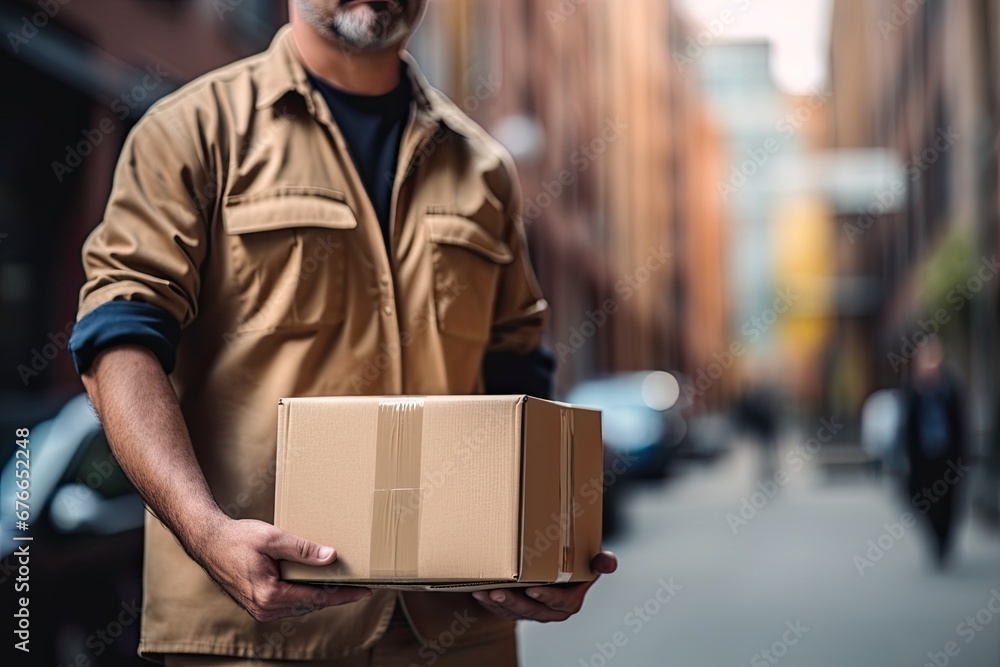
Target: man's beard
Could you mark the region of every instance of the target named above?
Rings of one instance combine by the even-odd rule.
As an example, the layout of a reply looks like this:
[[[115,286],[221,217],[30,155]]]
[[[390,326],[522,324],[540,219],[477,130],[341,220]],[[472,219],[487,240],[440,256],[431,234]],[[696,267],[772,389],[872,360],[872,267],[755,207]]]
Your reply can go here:
[[[305,20],[318,30],[322,35],[347,47],[361,52],[380,51],[397,45],[403,41],[411,30],[411,17],[407,15],[407,0],[389,0],[372,4],[361,1],[352,2],[339,6],[330,17],[317,12],[314,4],[308,0],[298,0],[298,6],[301,14]]]

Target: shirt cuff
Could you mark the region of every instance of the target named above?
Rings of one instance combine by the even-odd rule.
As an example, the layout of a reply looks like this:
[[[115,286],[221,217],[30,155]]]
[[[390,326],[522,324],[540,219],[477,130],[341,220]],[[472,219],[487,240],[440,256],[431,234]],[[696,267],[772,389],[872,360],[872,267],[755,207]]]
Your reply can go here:
[[[137,301],[113,300],[96,307],[75,324],[70,338],[69,347],[78,373],[82,374],[88,370],[96,356],[102,351],[115,345],[132,344],[144,346],[154,353],[167,375],[173,371],[176,361],[176,350],[179,343],[181,331],[179,323],[164,309],[148,303]]]
[[[493,395],[512,394],[524,394],[543,399],[551,399],[553,392],[553,379],[555,360],[551,352],[542,346],[526,354],[521,354],[508,351],[499,351],[487,352],[483,361],[483,376],[485,393]]]

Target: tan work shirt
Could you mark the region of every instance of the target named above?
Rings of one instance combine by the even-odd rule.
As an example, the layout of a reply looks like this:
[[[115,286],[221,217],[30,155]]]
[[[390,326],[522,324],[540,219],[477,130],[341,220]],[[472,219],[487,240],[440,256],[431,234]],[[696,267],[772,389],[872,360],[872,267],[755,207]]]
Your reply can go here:
[[[528,260],[519,212],[519,187],[510,155],[424,79],[406,53],[415,99],[402,139],[392,195],[390,257],[375,213],[327,106],[308,81],[287,25],[266,52],[208,74],[156,104],[135,127],[124,146],[104,220],[88,238],[83,253],[87,280],[81,292],[78,318],[112,299],[138,300],[159,306],[175,317],[184,331],[172,377],[199,463],[219,505],[233,517],[273,520],[277,401],[282,396],[341,395],[460,394],[481,392],[481,360],[488,349],[527,353],[539,346],[546,307]],[[333,658],[372,646],[384,631],[399,599],[419,637],[433,641],[447,635],[467,643],[511,632],[511,622],[484,612],[468,594],[376,591],[369,600],[270,623],[258,623],[217,588],[156,518],[147,513],[141,653],[191,652],[288,659]]]

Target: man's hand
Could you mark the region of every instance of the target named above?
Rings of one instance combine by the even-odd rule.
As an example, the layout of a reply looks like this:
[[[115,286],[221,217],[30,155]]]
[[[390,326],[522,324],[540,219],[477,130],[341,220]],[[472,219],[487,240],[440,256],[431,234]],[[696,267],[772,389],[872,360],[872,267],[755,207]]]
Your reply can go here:
[[[295,536],[268,523],[251,519],[235,520],[228,517],[197,539],[198,544],[188,544],[188,549],[209,575],[224,591],[258,621],[264,622],[286,617],[302,615],[323,608],[357,601],[371,596],[370,589],[355,587],[330,587],[290,583],[281,580],[277,560],[284,560],[315,566],[329,565],[337,558],[334,549]]]
[[[597,555],[591,562],[591,569],[599,575],[592,581],[581,583],[531,587],[523,589],[508,588],[474,592],[473,597],[486,609],[496,614],[517,620],[525,619],[543,622],[564,621],[581,609],[586,593],[602,574],[612,574],[617,568],[617,560],[613,553],[605,551]]]
[[[325,587],[287,583],[280,580],[277,559],[318,566],[329,565],[335,558],[334,550],[288,534],[270,524],[255,520],[236,520],[223,513],[213,497],[196,458],[174,390],[154,353],[139,345],[119,345],[100,352],[82,379],[101,420],[113,453],[151,512],[172,532],[189,554],[230,597],[260,622],[304,614],[326,607],[355,601],[371,595],[370,589]]]

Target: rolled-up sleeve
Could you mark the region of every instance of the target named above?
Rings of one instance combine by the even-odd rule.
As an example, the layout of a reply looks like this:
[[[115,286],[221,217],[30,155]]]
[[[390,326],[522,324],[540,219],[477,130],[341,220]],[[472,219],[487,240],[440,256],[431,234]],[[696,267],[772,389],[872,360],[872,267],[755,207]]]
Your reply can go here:
[[[80,333],[74,336],[76,348],[87,352],[87,360],[95,353],[96,341],[105,346],[115,342],[115,338],[100,334],[96,327],[79,327],[88,315],[103,305],[115,301],[140,302],[153,306],[176,322],[179,329],[188,326],[197,315],[201,267],[207,252],[206,211],[212,202],[209,172],[199,154],[193,131],[176,117],[154,108],[135,127],[126,140],[116,168],[112,190],[103,220],[85,240],[82,256],[86,280],[80,292],[77,322]],[[114,312],[122,330],[135,334],[136,326],[129,326],[128,317],[148,318],[149,310],[121,308]]]
[[[180,336],[180,327],[170,314],[156,306],[139,301],[114,300],[103,304],[90,311],[77,322],[70,338],[69,345],[77,371],[82,374],[88,370],[96,356],[102,351],[116,345],[131,344],[143,346],[153,352],[167,374],[172,372],[176,363],[176,351]]]

